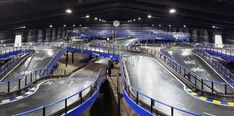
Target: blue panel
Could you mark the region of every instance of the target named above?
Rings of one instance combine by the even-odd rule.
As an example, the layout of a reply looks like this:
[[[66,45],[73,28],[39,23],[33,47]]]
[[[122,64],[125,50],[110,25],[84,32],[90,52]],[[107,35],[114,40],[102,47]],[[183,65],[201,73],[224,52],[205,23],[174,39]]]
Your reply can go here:
[[[68,51],[72,51],[81,53],[90,55],[94,55],[99,56],[105,58],[112,58],[110,59],[115,60],[119,61],[119,56],[115,55],[107,54],[93,51],[84,50],[80,50],[75,48],[69,48],[71,47],[67,48]]]
[[[141,116],[154,116],[154,115],[140,106],[135,103],[127,94],[125,90],[124,91],[124,95],[123,95],[126,101],[132,109],[136,112]]]
[[[91,97],[79,106],[74,109],[74,110],[70,112],[65,116],[78,116],[93,104],[96,99],[98,95],[98,91],[96,91]]]
[[[16,50],[16,51],[5,53],[7,54],[0,54],[0,58],[7,58],[7,57],[19,54],[21,51],[24,51],[22,50]]]
[[[211,55],[217,56],[223,58],[224,60],[233,61],[234,61],[234,56],[230,56],[226,55],[216,52],[210,51],[211,50],[206,50],[207,53]]]

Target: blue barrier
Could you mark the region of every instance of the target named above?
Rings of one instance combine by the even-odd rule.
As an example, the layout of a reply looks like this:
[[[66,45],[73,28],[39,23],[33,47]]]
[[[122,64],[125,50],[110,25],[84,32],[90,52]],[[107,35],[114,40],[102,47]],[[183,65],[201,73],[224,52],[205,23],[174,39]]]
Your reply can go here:
[[[132,109],[136,112],[141,116],[152,116],[154,115],[150,113],[150,112],[139,106],[137,106],[139,105],[135,103],[127,94],[125,90],[124,89],[124,94],[123,95],[126,101]]]
[[[220,53],[208,50],[205,51],[211,55],[220,57],[224,59],[224,60],[233,61],[234,61],[234,56],[231,56]]]
[[[3,58],[5,58],[16,55],[23,51],[24,50],[18,50],[10,52],[4,54],[0,54],[0,59]]]
[[[67,114],[66,116],[72,116],[79,115],[92,105],[95,101],[98,95],[98,91],[94,91],[96,92],[88,99],[83,103],[76,108],[72,111]]]

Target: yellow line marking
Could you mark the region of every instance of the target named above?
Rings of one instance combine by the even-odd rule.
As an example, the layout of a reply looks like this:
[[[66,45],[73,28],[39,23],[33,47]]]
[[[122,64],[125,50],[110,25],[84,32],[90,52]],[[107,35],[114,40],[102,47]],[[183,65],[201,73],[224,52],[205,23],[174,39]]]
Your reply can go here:
[[[219,104],[217,105],[221,104],[221,101],[215,100],[214,100],[213,101],[214,104]]]

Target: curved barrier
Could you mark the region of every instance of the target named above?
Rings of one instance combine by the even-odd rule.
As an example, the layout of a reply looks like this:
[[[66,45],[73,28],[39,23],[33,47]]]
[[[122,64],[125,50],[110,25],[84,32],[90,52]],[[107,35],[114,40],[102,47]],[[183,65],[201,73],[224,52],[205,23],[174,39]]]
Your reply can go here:
[[[144,94],[133,87],[132,87],[126,79],[128,76],[125,72],[125,67],[124,63],[121,63],[121,76],[123,89],[124,93],[124,97],[128,104],[140,115],[148,116],[157,115],[172,115],[170,116],[177,115],[185,115],[200,116],[200,115],[195,113],[189,112],[184,110],[167,104],[158,100],[152,98]],[[162,111],[161,107],[162,108],[164,109]],[[160,106],[161,108],[159,108]]]
[[[16,65],[17,62],[21,60],[19,59],[23,58],[21,57],[28,54],[29,52],[29,50],[22,50],[21,52],[16,55],[16,56],[12,58],[6,63],[2,66],[0,68],[0,77],[3,78],[7,73],[8,69],[9,69]]]
[[[42,116],[49,115],[60,115],[64,114],[73,116],[71,115],[74,113],[76,113],[85,110],[84,108],[86,108],[92,104],[96,98],[101,85],[104,79],[104,75],[100,75],[101,69],[98,74],[98,78],[91,84],[80,91],[68,97],[50,104],[31,110],[18,114],[16,114],[16,116],[31,115],[44,115]],[[52,108],[56,108],[56,111],[51,110]],[[74,109],[73,110],[69,112],[70,109]],[[80,114],[75,114],[78,115]],[[86,98],[87,100],[86,102]],[[77,106],[79,107],[76,107]]]
[[[214,58],[205,51],[206,50],[201,49],[197,49],[196,48],[195,53],[200,55],[211,63],[211,65],[217,69],[225,78],[226,79],[231,83],[233,83],[234,81],[234,75],[231,71],[221,64],[220,64],[218,60]]]

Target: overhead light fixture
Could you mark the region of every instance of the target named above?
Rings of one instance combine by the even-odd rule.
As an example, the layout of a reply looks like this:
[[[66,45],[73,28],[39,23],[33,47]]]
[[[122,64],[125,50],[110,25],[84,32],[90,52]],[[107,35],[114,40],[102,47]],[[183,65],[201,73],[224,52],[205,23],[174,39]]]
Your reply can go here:
[[[73,24],[73,28],[74,27],[77,25]]]
[[[79,26],[81,27],[83,25],[80,24]]]
[[[132,20],[129,21],[132,22]]]
[[[99,21],[102,21],[102,19],[99,19]]]
[[[153,17],[150,15],[147,16],[149,19]]]
[[[98,20],[97,16],[96,18],[95,16],[94,20]]]
[[[85,18],[90,18],[90,15],[86,15]]]
[[[186,28],[188,26],[185,25],[182,27]]]
[[[54,25],[49,25],[50,28],[54,27],[52,26]]]
[[[154,27],[154,24],[151,25]]]
[[[64,11],[68,14],[71,14],[72,12],[72,10],[71,9],[67,9]]]
[[[212,28],[216,28],[216,26],[212,26]]]
[[[161,27],[161,24],[157,25],[160,27]]]
[[[168,26],[171,27],[171,25]]]
[[[169,13],[172,14],[176,13],[176,9],[173,8],[169,10]]]
[[[140,16],[138,19],[139,20],[141,20]]]
[[[63,26],[66,27],[66,25]]]
[[[133,21],[136,21],[134,18]]]

